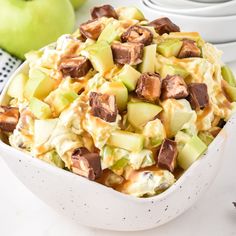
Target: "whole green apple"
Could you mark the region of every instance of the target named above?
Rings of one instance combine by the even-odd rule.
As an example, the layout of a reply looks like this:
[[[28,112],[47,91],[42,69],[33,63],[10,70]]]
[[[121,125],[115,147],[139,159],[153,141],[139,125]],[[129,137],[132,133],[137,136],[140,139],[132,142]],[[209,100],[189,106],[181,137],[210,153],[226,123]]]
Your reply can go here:
[[[69,0],[1,0],[0,15],[0,47],[14,55],[24,60],[24,54],[31,50],[36,50],[46,45],[55,41],[61,34],[70,33],[74,29],[75,17],[73,8]]]
[[[74,9],[78,9],[86,0],[70,0],[74,8]]]

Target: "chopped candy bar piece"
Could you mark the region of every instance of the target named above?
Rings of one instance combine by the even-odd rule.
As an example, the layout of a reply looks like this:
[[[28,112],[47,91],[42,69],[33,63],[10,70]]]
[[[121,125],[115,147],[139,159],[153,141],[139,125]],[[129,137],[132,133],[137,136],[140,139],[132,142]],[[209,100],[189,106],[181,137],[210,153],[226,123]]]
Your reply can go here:
[[[161,96],[163,100],[170,98],[181,99],[179,98],[184,98],[188,96],[188,93],[187,86],[184,80],[181,76],[177,75],[172,75],[174,76],[167,76],[162,82],[162,94]]]
[[[153,39],[153,35],[151,31],[148,29],[144,27],[138,26],[131,26],[127,31],[122,34],[121,38],[122,42],[128,42],[141,43],[145,45],[146,46],[151,44]]]
[[[209,105],[209,98],[207,89],[207,85],[203,83],[192,83],[188,85],[189,95],[189,101],[191,105],[192,109],[197,110],[203,109]]]
[[[0,129],[3,131],[9,132],[13,132],[16,127],[17,124],[19,119],[20,115],[18,108],[7,106],[0,106]]]
[[[150,26],[154,27],[156,31],[159,35],[163,35],[165,33],[169,34],[171,32],[180,32],[180,28],[176,25],[168,18],[166,17],[162,17],[164,18],[159,18],[149,23],[149,27]]]
[[[110,5],[102,5],[104,6],[94,7],[91,11],[91,13],[92,19],[96,19],[102,17],[108,17],[108,18],[112,17],[116,19],[118,19],[118,16],[114,8]]]
[[[201,51],[198,47],[195,41],[187,39],[184,39],[183,42],[182,49],[181,47],[180,51],[178,55],[178,58],[183,58],[196,57],[200,57],[201,55]]]
[[[101,33],[104,28],[104,26],[99,19],[94,19],[96,20],[90,20],[80,25],[80,31],[82,35],[86,38],[89,38],[93,40],[97,40]]]
[[[77,56],[79,57],[70,58],[66,58],[61,61],[59,68],[61,72],[62,72],[64,76],[69,76],[73,78],[79,78],[85,76],[92,67],[92,66],[89,60],[86,58],[82,56]]]
[[[121,43],[115,42],[117,43],[113,43],[111,47],[112,48],[113,56],[114,61],[118,64],[120,64],[125,65],[123,64],[135,65],[139,64],[142,62],[143,52],[144,45],[140,43]]]
[[[168,170],[172,172],[174,171],[176,164],[176,160],[178,152],[177,149],[177,143],[174,141],[167,139],[165,139],[162,144],[160,148],[160,150],[157,157],[157,163],[160,168],[163,168]]]
[[[118,112],[115,96],[113,95],[104,94],[93,92],[90,93],[90,98],[89,102],[92,110],[92,115],[93,115],[102,119],[106,121],[107,122],[114,122],[116,119]]]
[[[155,73],[146,73],[142,74],[138,81],[136,89],[137,96],[151,102],[154,102],[159,99],[161,91],[161,79],[159,74]]]
[[[89,152],[86,148],[83,147],[75,149],[72,155],[72,172],[87,178],[90,180],[94,180],[100,177],[102,173],[100,157],[98,153],[93,153]]]

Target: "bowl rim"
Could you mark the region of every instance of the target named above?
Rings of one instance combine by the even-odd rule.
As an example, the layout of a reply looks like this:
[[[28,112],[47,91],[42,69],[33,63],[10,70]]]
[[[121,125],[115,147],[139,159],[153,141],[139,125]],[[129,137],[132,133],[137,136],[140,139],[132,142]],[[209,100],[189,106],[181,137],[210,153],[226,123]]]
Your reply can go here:
[[[185,16],[190,16],[191,13],[198,13],[203,11],[207,13],[209,13],[206,11],[220,11],[222,7],[231,7],[236,6],[236,2],[233,2],[229,1],[227,2],[222,2],[219,4],[215,4],[207,6],[197,7],[197,8],[192,7],[180,9],[178,9],[178,13],[176,14],[188,14]],[[158,11],[162,11],[167,13],[171,13],[175,14],[176,11],[177,13],[176,9],[163,6],[155,4],[153,0],[143,0],[144,3],[145,1],[145,5],[149,5],[156,9]],[[234,16],[236,15],[236,11],[235,14],[228,14],[217,16],[211,16],[213,15],[208,16],[194,15],[192,16],[199,17],[223,17]]]
[[[219,16],[220,17],[214,16],[197,16],[185,15],[175,14],[171,12],[168,12],[160,11],[156,9],[151,8],[146,2],[146,0],[142,0],[142,4],[147,8],[154,13],[158,13],[162,15],[168,15],[168,16],[177,18],[180,20],[192,20],[197,21],[203,23],[210,22],[208,23],[216,22],[220,22],[222,23],[236,21],[236,13],[235,15]]]
[[[235,46],[236,45],[236,41],[229,41],[231,42],[221,43],[213,43],[216,47],[221,46]]]
[[[119,192],[111,188],[93,181],[90,181],[85,178],[75,174],[69,171],[56,167],[45,162],[39,159],[35,158],[28,153],[19,150],[5,143],[0,139],[0,148],[8,152],[12,152],[16,153],[15,158],[17,156],[21,157],[21,156],[27,160],[34,163],[35,165],[39,165],[42,169],[46,169],[55,173],[55,174],[68,176],[72,177],[76,177],[80,181],[83,183],[90,184],[92,188],[94,186],[102,188],[106,191],[113,195],[120,198],[138,203],[149,203],[154,201],[158,201],[161,199],[166,198],[179,188],[186,180],[188,178],[195,174],[195,170],[198,166],[202,164],[203,161],[216,151],[216,147],[222,148],[222,146],[226,140],[225,131],[231,122],[232,119],[236,119],[236,113],[234,113],[230,119],[229,119],[224,127],[221,131],[213,141],[208,147],[205,153],[186,170],[179,179],[177,179],[175,183],[163,192],[157,195],[151,197],[145,198],[141,198]],[[5,85],[3,90],[0,96],[0,105],[7,105],[3,103],[7,96],[7,92],[8,88],[14,77],[23,71],[28,67],[28,61],[25,61],[10,77]]]

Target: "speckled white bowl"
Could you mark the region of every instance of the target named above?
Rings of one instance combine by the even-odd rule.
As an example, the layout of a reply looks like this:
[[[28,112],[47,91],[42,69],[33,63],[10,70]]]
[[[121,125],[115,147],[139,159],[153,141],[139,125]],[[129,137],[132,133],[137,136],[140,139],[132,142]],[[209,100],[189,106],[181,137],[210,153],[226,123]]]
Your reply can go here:
[[[57,168],[32,157],[7,145],[0,141],[0,154],[11,170],[19,179],[31,191],[50,206],[62,214],[67,216],[77,223],[92,227],[112,230],[125,231],[135,231],[148,229],[159,226],[173,219],[181,214],[194,204],[199,197],[204,193],[215,177],[223,157],[223,152],[229,142],[230,137],[236,128],[236,117],[234,115],[211,145],[206,153],[188,169],[185,173],[173,186],[163,193],[154,197],[143,199],[134,198],[134,197],[122,194],[104,186],[88,180],[69,172]],[[5,95],[10,82],[10,80],[2,94],[0,100],[1,104],[7,104],[9,98]],[[23,70],[27,69],[27,64],[23,64],[15,73],[15,75]]]

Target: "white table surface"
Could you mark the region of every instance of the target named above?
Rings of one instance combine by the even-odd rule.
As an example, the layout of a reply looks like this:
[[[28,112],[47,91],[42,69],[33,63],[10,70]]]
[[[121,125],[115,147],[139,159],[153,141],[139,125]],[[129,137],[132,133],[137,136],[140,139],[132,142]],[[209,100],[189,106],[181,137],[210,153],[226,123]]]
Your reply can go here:
[[[122,235],[133,236],[141,236],[145,235],[152,236],[227,236],[236,236],[236,209],[231,202],[236,202],[236,139],[235,144],[228,150],[222,158],[224,158],[223,165],[214,182],[205,195],[189,210],[184,214],[171,222],[158,228],[147,231],[126,233],[106,231],[88,228],[72,223],[68,219],[61,216],[41,201],[20,183],[10,171],[0,157],[0,236],[89,236],[93,235],[100,236],[118,236]],[[84,18],[87,10],[91,5],[103,3],[104,1],[89,0],[88,2],[77,14]],[[236,73],[236,62],[231,65]],[[118,3],[122,6],[122,0]],[[114,6],[117,2],[112,1]]]

